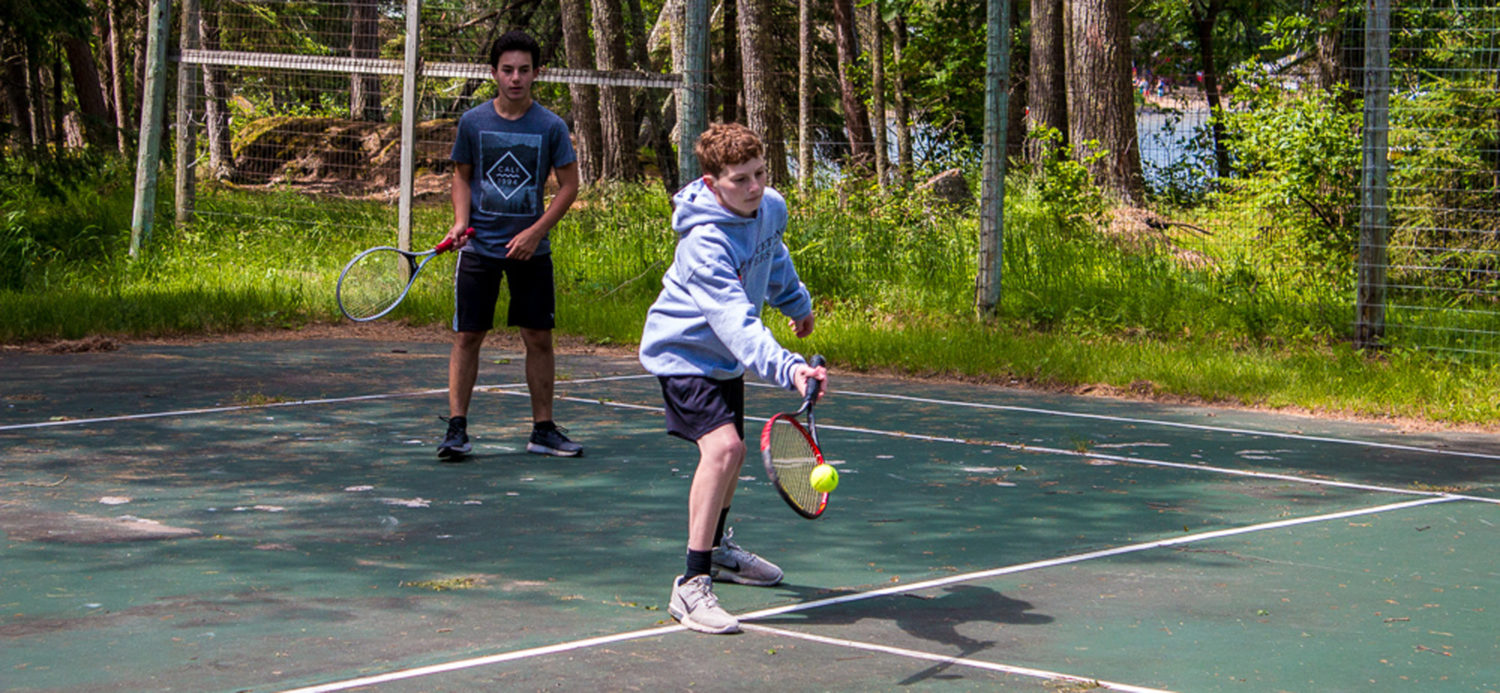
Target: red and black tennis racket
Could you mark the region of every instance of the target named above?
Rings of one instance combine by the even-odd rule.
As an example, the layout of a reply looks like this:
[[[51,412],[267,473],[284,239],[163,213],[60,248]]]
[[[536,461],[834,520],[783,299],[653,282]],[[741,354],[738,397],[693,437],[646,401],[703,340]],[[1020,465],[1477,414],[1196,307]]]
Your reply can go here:
[[[766,473],[778,492],[796,513],[807,519],[815,519],[823,513],[828,504],[828,493],[814,490],[811,479],[814,468],[826,464],[818,443],[814,412],[814,405],[823,381],[809,379],[803,403],[798,411],[775,414],[764,426],[761,437],[761,447]],[[823,356],[814,356],[808,364],[815,368],[825,364]],[[805,427],[797,418],[805,414],[807,423]]]
[[[430,251],[423,253],[415,253],[387,246],[374,247],[362,252],[347,264],[339,278],[335,296],[342,313],[351,320],[361,322],[375,320],[391,312],[407,295],[421,270],[433,258],[452,249],[458,239],[446,239]],[[468,228],[463,237],[473,236],[473,230]]]

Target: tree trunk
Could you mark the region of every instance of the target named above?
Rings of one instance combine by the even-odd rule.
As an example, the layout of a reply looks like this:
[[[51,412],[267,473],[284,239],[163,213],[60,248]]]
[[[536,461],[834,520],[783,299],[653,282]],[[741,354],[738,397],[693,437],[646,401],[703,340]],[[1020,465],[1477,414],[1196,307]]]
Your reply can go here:
[[[780,100],[776,79],[776,68],[771,48],[773,29],[770,0],[738,0],[740,50],[743,60],[744,95],[747,126],[758,134],[766,145],[766,157],[770,184],[776,185],[788,180],[785,143],[780,112]]]
[[[377,0],[352,0],[350,7],[350,22],[351,28],[349,48],[350,57],[358,59],[373,59],[379,57],[379,18]],[[352,74],[350,88],[350,117],[355,120],[379,122],[384,120],[380,79],[378,75],[368,74]]]
[[[18,55],[6,55],[4,60],[5,72],[4,89],[9,117],[15,128],[15,141],[26,148],[33,143],[29,105],[30,100],[27,94],[27,80],[24,60]]]
[[[234,167],[229,119],[228,100],[229,92],[226,72],[221,66],[205,65],[202,72],[204,87],[204,127],[209,155],[206,175],[214,179],[222,181],[232,178]],[[212,51],[220,49],[220,14],[223,8],[219,3],[228,0],[205,0],[199,12],[200,45],[203,50]]]
[[[1028,131],[1035,132],[1048,128],[1059,131],[1065,144],[1069,133],[1067,103],[1067,82],[1064,25],[1064,0],[1031,0],[1031,26],[1027,104],[1029,109],[1027,120]],[[1038,165],[1044,156],[1042,142],[1032,139],[1027,146],[1027,160]]]
[[[663,124],[664,115],[667,111],[663,104],[669,101],[670,92],[664,90],[642,89],[636,91],[637,99],[635,111],[641,124],[640,132],[654,153],[658,176],[668,194],[675,193],[679,186],[677,166],[671,143],[671,127]],[[627,6],[630,11],[629,32],[634,39],[631,43],[631,57],[637,69],[643,72],[658,72],[658,67],[652,63],[648,49],[649,35],[645,28],[645,15],[640,0],[628,0]]]
[[[1065,21],[1067,36],[1067,114],[1075,158],[1085,163],[1096,183],[1126,204],[1137,205],[1144,200],[1144,185],[1139,152],[1131,75],[1128,23],[1125,0],[1067,0]]]
[[[1009,60],[1010,74],[1007,83],[1007,130],[1005,134],[1005,153],[1007,157],[1024,155],[1027,131],[1026,114],[1028,103],[1029,46],[1023,47],[1020,51],[1016,50],[1015,41],[1009,43],[1012,54]],[[1010,26],[1012,31],[1022,26],[1021,3],[1011,0],[1009,4],[1010,10]]]
[[[85,138],[91,145],[102,146],[109,143],[112,125],[109,112],[105,102],[99,75],[90,46],[86,40],[74,37],[64,37],[63,43],[81,115]]]
[[[883,193],[887,184],[888,154],[887,117],[885,99],[885,87],[884,24],[881,18],[881,7],[879,3],[872,3],[868,6],[871,62],[871,115],[873,127],[873,150],[877,184]]]
[[[853,0],[833,0],[834,22],[837,56],[837,70],[841,103],[845,117],[846,133],[851,150],[850,169],[867,169],[871,163],[873,147],[868,115],[854,82],[852,73],[859,56],[859,49],[855,29]]]
[[[898,163],[896,169],[896,178],[899,185],[910,186],[914,175],[914,165],[910,121],[910,103],[906,85],[906,67],[904,60],[906,46],[907,28],[904,15],[898,15],[891,23],[893,57],[895,62],[894,83],[894,102]]]
[[[36,147],[42,147],[49,139],[45,91],[41,78],[39,64],[39,52],[34,44],[27,44],[26,49],[26,77],[30,96],[31,144]]]
[[[130,111],[123,65],[121,58],[121,41],[123,22],[119,5],[120,0],[108,0],[107,6],[108,20],[108,46],[112,100],[115,120],[117,147],[122,154],[128,153],[130,128],[129,117]]]
[[[636,180],[639,176],[637,149],[636,126],[634,122],[629,89],[624,87],[605,86],[600,88],[600,109],[603,140],[603,159],[602,178],[612,180]],[[629,67],[621,6],[614,0],[593,0],[593,19],[596,67],[601,70],[623,70]]]
[[[738,122],[740,116],[739,105],[744,89],[742,73],[743,68],[739,47],[739,21],[736,0],[724,0],[722,11],[722,45],[721,84],[719,89],[711,91],[711,98],[718,100],[722,123]],[[714,109],[714,105],[710,104],[710,114]]]
[[[148,87],[145,82],[146,76],[146,56],[148,52],[149,10],[149,0],[138,0],[129,4],[134,12],[134,44],[132,48],[134,52],[133,69],[132,73],[134,86],[133,93],[136,97],[137,103],[132,104],[132,110],[127,115],[127,121],[133,126],[132,131],[138,131]]]
[[[113,108],[112,69],[109,52],[109,24],[107,0],[98,0],[99,6],[93,20],[93,34],[90,40],[90,51],[97,45],[99,53],[95,55],[96,67],[99,76],[100,86],[109,120],[110,130],[113,131],[115,122]]]
[[[813,151],[811,120],[812,96],[812,37],[811,0],[798,0],[798,32],[799,54],[798,85],[798,183],[801,194],[805,196],[810,194],[815,177],[815,161]]]
[[[1189,3],[1199,53],[1199,60],[1203,73],[1202,86],[1210,113],[1210,120],[1213,143],[1216,177],[1225,178],[1230,175],[1228,154],[1225,142],[1225,132],[1220,116],[1222,102],[1219,87],[1219,78],[1215,57],[1214,31],[1218,14],[1223,10],[1223,0],[1200,0]]]
[[[1315,40],[1316,80],[1317,86],[1324,91],[1332,91],[1345,82],[1344,63],[1342,52],[1343,20],[1340,13],[1341,3],[1336,0],[1326,0],[1316,11],[1319,32]]]
[[[592,85],[569,84],[572,110],[574,143],[580,166],[580,179],[585,186],[600,180],[603,166],[603,138],[600,121],[598,88]],[[567,67],[575,69],[589,69],[593,67],[592,50],[589,40],[589,18],[586,0],[561,0],[561,19]]]
[[[66,135],[65,118],[68,111],[64,99],[62,84],[63,74],[62,61],[60,57],[54,57],[49,71],[51,94],[51,140],[53,145],[60,150],[66,143]]]

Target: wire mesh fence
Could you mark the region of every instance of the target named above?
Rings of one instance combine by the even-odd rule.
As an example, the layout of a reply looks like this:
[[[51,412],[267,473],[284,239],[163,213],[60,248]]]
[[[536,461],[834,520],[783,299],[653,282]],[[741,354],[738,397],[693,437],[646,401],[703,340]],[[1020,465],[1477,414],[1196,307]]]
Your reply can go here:
[[[1471,353],[1500,353],[1500,196],[1500,6],[1466,3],[1402,4],[1394,8],[1391,19],[1389,143],[1390,181],[1388,266],[1386,271],[1387,343]]]
[[[624,4],[629,54],[611,70],[567,69],[580,60],[564,37],[563,3],[523,3],[531,15],[462,0],[421,1],[416,75],[406,68],[407,5],[373,0],[201,0],[196,46],[177,55],[195,75],[199,173],[230,188],[283,190],[384,203],[376,223],[396,234],[402,185],[422,206],[414,245],[422,245],[443,232],[453,166],[449,158],[459,115],[496,95],[487,64],[489,44],[508,27],[529,26],[542,42],[545,70],[534,91],[538,102],[568,119],[582,157],[598,168],[584,177],[594,190],[569,216],[571,262],[559,264],[559,282],[602,296],[642,281],[671,258],[665,192],[677,186],[673,131],[684,86],[680,2]],[[1140,209],[1109,219],[1095,210],[1008,208],[1004,292],[1012,313],[1039,322],[1066,319],[1060,313],[1160,331],[1178,330],[1173,311],[1214,310],[1257,331],[1275,310],[1283,321],[1329,324],[1348,334],[1355,311],[1354,239],[1358,210],[1359,100],[1307,102],[1353,119],[1332,122],[1343,160],[1311,163],[1350,176],[1318,178],[1312,188],[1328,195],[1304,206],[1309,218],[1324,213],[1317,204],[1343,205],[1332,222],[1312,218],[1303,235],[1284,232],[1286,210],[1307,201],[1269,202],[1284,191],[1248,187],[1258,146],[1253,129],[1235,124],[1267,119],[1258,96],[1225,99],[1222,113],[1210,112],[1201,68],[1137,54],[1130,77],[1140,169],[1148,196],[1154,202],[1202,205],[1211,191],[1262,194],[1266,219],[1255,234],[1211,236]],[[802,121],[795,16],[775,15],[765,32],[784,58],[757,71],[746,64],[740,37],[725,32],[734,3],[710,3],[707,121],[766,122],[744,95],[748,80],[769,91],[775,117],[766,129],[777,188],[838,196],[837,210],[797,209],[807,280],[835,299],[855,295],[855,283],[901,282],[932,310],[969,313],[978,222],[973,202],[978,151],[948,128],[957,120],[940,100],[906,100],[897,59],[882,67],[883,89],[841,94],[839,36],[818,33],[806,70],[813,76]],[[1500,354],[1497,191],[1500,187],[1500,9],[1436,4],[1396,9],[1389,38],[1389,222],[1385,227],[1383,344]],[[615,189],[598,160],[609,154],[581,142],[583,109],[626,98],[624,132],[638,152],[629,177],[661,181],[656,193]],[[1008,152],[1017,165],[1027,159],[1026,61],[1014,59]],[[1296,65],[1275,64],[1236,79],[1306,96],[1316,80]],[[894,34],[861,8],[851,51],[898,53]],[[198,216],[255,225],[245,204],[218,207],[210,196],[196,203]],[[949,195],[949,202],[893,202],[880,189],[911,186]],[[977,82],[985,67],[982,56],[956,66],[955,82]],[[610,213],[623,203],[658,207],[652,221]],[[1108,233],[1076,233],[1069,214],[1111,227]],[[855,77],[869,85],[878,69],[866,58]],[[411,181],[402,179],[401,157],[409,148],[413,161]],[[416,76],[411,104],[402,96],[408,76]],[[409,118],[412,140],[402,141],[402,123]],[[955,109],[973,94],[951,93]],[[1363,47],[1351,40],[1350,65]],[[1225,169],[1226,142],[1235,166]]]

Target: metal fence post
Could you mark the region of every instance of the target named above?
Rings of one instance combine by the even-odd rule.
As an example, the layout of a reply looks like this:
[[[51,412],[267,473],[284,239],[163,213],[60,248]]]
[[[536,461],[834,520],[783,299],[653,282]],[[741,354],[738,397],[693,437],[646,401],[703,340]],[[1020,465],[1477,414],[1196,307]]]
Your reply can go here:
[[[1003,217],[1005,158],[1005,135],[1007,131],[1009,65],[1010,53],[1009,0],[988,0],[986,92],[980,213],[980,226],[976,288],[976,310],[980,317],[992,317],[1000,303],[1003,248]]]
[[[1390,0],[1366,0],[1365,58],[1360,226],[1355,342],[1360,348],[1378,348],[1385,331],[1387,235],[1389,225],[1388,152],[1390,60]]]
[[[197,151],[195,118],[198,68],[188,63],[178,62],[177,85],[175,155],[175,187],[176,221],[180,223],[190,222],[194,216]],[[200,0],[182,0],[182,16],[179,43],[181,50],[191,50],[199,48],[199,20]]]
[[[684,185],[701,175],[700,165],[692,150],[697,138],[707,127],[706,111],[708,15],[706,0],[685,0],[683,28],[684,50],[684,81],[678,92],[679,115],[678,120],[679,149],[678,156],[680,179]]]
[[[401,143],[400,162],[400,185],[398,209],[398,248],[410,251],[412,244],[413,205],[414,187],[414,159],[417,147],[415,132],[417,113],[417,83],[420,76],[419,42],[420,34],[420,0],[405,0],[405,36],[402,87]]]
[[[148,8],[147,45],[144,70],[144,91],[139,133],[136,179],[129,254],[133,258],[137,257],[143,244],[148,241],[154,219],[156,185],[157,185],[166,82],[167,33],[170,25],[170,0],[151,0]]]

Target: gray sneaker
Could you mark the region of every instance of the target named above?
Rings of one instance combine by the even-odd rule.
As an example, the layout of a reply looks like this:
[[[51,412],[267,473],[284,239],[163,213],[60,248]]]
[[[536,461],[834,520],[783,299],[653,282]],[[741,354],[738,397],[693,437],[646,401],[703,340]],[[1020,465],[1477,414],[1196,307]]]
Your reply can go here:
[[[679,575],[674,580],[668,611],[670,615],[684,626],[695,631],[712,634],[736,633],[740,631],[738,619],[719,606],[718,601],[712,590],[712,581],[708,575],[700,575],[686,581]]]
[[[732,528],[727,530],[719,546],[713,550],[711,575],[713,579],[754,586],[774,586],[783,580],[783,572],[779,567],[755,554],[745,550],[732,541],[733,532]]]
[[[571,440],[565,435],[566,429],[554,426],[546,429],[533,429],[529,439],[527,449],[529,453],[565,457],[576,457],[582,455],[583,449],[581,445]]]

